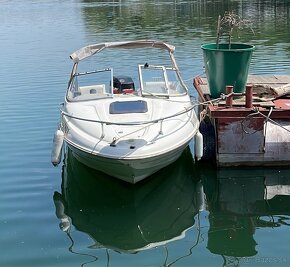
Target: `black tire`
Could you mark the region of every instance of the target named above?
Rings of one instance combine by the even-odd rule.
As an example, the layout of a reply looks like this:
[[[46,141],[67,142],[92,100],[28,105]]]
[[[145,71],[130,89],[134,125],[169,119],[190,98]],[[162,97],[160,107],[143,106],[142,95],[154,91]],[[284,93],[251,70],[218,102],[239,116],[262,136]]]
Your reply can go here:
[[[207,118],[206,118],[202,121],[201,121],[199,129],[201,134],[203,135],[203,157],[202,155],[201,161],[215,161],[216,157],[216,148],[215,133],[215,129],[213,125],[209,119]]]

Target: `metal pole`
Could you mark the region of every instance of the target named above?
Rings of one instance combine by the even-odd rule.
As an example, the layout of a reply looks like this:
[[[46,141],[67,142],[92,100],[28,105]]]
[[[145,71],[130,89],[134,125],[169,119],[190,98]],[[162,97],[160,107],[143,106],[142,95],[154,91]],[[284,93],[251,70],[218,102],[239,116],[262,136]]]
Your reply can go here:
[[[253,85],[247,85],[246,88],[246,108],[252,108],[253,106],[253,102],[252,98],[253,92]]]
[[[226,106],[228,107],[232,107],[233,99],[233,86],[226,86],[226,92],[227,96],[226,101]]]

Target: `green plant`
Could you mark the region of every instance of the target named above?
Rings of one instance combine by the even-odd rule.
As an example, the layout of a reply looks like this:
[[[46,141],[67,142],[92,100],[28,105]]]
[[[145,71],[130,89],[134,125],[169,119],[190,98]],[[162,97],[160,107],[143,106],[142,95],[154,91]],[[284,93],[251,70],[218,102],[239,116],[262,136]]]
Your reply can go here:
[[[234,31],[238,31],[244,28],[250,28],[253,33],[254,33],[253,29],[252,28],[252,22],[249,20],[243,19],[239,16],[233,12],[229,12],[225,12],[224,16],[222,18],[219,14],[217,26],[217,35],[216,42],[217,48],[219,47],[220,39],[224,36],[226,36],[228,40],[229,48],[230,50],[231,48],[232,38]]]

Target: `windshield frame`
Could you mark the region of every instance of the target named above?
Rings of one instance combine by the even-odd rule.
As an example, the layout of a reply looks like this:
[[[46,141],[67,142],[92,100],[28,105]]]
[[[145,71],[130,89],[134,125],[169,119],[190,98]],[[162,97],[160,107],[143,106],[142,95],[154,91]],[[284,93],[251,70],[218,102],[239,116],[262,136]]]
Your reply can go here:
[[[169,96],[182,96],[187,94],[188,90],[184,83],[180,78],[178,71],[175,67],[169,67],[161,65],[151,65],[147,64],[142,65],[138,65],[138,69],[140,85],[141,95],[144,96],[161,96],[169,98]],[[145,69],[150,70],[156,70],[156,74],[158,70],[162,72],[162,76],[158,76],[154,77],[152,75],[152,81],[146,81],[144,73]],[[168,71],[174,71],[175,79],[174,83],[170,81],[168,75]],[[181,92],[177,91],[177,87],[182,88]]]
[[[68,85],[66,96],[67,101],[70,102],[74,102],[94,100],[104,98],[112,98],[113,96],[113,68],[107,68],[98,70],[94,70],[85,72],[76,72],[76,67],[74,66],[72,73],[71,78]],[[110,72],[109,76],[110,76],[108,83],[110,85],[106,86],[105,84],[99,84],[84,86],[80,86],[78,81],[78,77],[95,74],[107,72],[109,71]],[[89,93],[82,95],[82,94],[85,90],[90,92]]]

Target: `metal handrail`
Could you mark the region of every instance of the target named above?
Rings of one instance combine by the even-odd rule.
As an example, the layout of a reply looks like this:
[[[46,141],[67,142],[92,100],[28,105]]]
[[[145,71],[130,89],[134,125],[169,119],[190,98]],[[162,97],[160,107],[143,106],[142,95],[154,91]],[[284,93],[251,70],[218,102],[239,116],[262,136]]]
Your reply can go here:
[[[157,123],[164,120],[168,119],[187,113],[195,108],[196,105],[193,105],[188,108],[184,108],[186,109],[183,111],[178,112],[172,115],[164,117],[149,121],[133,122],[128,123],[114,122],[105,121],[88,119],[87,118],[83,118],[72,115],[64,111],[60,108],[61,115],[74,119],[80,120],[83,121],[92,122],[109,125],[120,125],[125,126],[125,125],[129,126],[136,125],[143,125]]]

